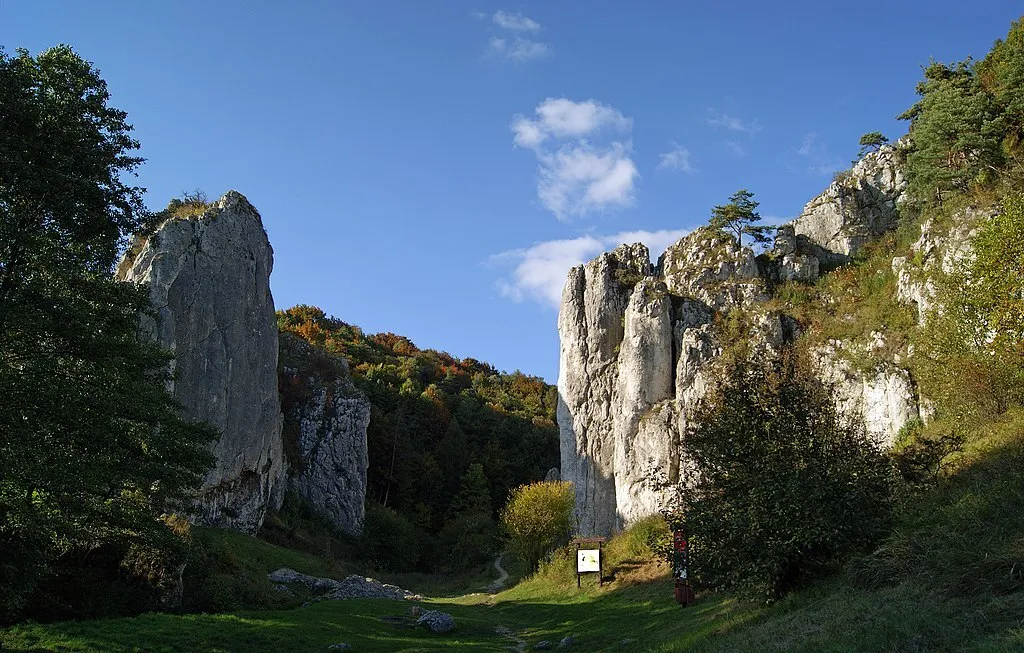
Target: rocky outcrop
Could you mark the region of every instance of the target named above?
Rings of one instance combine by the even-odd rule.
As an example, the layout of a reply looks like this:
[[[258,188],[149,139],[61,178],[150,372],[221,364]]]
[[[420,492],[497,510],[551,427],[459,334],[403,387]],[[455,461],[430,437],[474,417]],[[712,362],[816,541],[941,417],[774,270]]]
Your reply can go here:
[[[568,272],[558,321],[561,340],[558,419],[560,431],[562,479],[575,483],[578,527],[583,534],[606,534],[674,504],[687,475],[686,434],[691,431],[694,410],[713,387],[726,341],[743,340],[751,358],[769,361],[801,333],[796,320],[766,308],[771,283],[815,281],[820,273],[850,260],[865,243],[898,225],[898,207],[906,184],[900,167],[903,143],[869,154],[807,206],[798,219],[779,228],[773,248],[760,257],[717,230],[701,227],[669,247],[652,269],[643,245],[624,245]],[[838,409],[862,416],[868,432],[881,444],[891,444],[902,427],[922,413],[912,377],[895,361],[864,369],[852,365],[849,343],[834,343],[813,353],[819,376],[834,387]]]
[[[561,337],[558,416],[560,434],[561,462],[560,470],[563,480],[571,480],[575,485],[580,528],[585,532],[608,532],[615,524],[614,434],[612,414],[618,377],[618,357],[625,330],[624,316],[636,283],[653,273],[647,248],[638,244],[620,247],[570,271],[565,287],[558,323]]]
[[[365,598],[399,600],[421,600],[421,596],[394,585],[384,583],[372,578],[352,574],[341,581],[333,579],[307,575],[288,568],[281,568],[266,575],[269,581],[276,584],[299,584],[318,595],[316,600],[343,600],[357,598]]]
[[[908,371],[892,363],[875,361],[869,370],[857,370],[851,363],[848,351],[857,347],[840,341],[831,341],[812,352],[817,375],[834,388],[836,405],[842,413],[861,415],[867,434],[878,444],[884,448],[894,444],[901,429],[912,421],[923,417],[916,387]],[[884,346],[881,334],[875,333],[875,349]],[[853,352],[856,356],[865,352]]]
[[[316,350],[294,334],[282,333],[280,382],[285,420],[284,435],[288,460],[288,485],[318,513],[346,533],[356,536],[362,532],[368,463],[366,430],[370,420],[370,401],[352,384],[346,360]]]
[[[796,250],[799,255],[816,257],[824,269],[830,269],[850,261],[864,244],[896,227],[899,217],[898,207],[907,185],[902,169],[906,140],[893,145],[884,145],[878,151],[867,154],[849,171],[840,176],[820,195],[809,202],[801,214],[792,224],[794,233],[798,241]]]
[[[194,516],[199,523],[232,527],[249,532],[258,531],[284,469],[277,378],[278,331],[269,282],[274,257],[258,212],[241,194],[232,190],[199,214],[165,218],[148,236],[137,236],[117,271],[123,281],[148,284],[154,315],[142,315],[140,331],[174,353],[172,391],[190,419],[207,422],[222,433],[211,447],[216,461],[195,497]]]
[[[984,212],[969,208],[954,216],[951,227],[941,230],[932,219],[922,222],[919,239],[911,246],[912,256],[893,257],[892,268],[897,278],[897,298],[902,302],[913,305],[917,310],[919,324],[924,324],[928,314],[937,309],[935,276],[939,274],[951,274],[960,266],[970,261],[972,254],[971,241],[978,231],[977,226],[994,216],[992,211]]]
[[[686,465],[682,441],[692,410],[710,388],[720,350],[712,325],[715,314],[765,298],[765,285],[751,251],[739,247],[713,229],[700,229],[680,240],[663,255],[656,270],[652,269],[643,245],[621,247],[569,272],[558,322],[562,338],[558,412],[562,450],[561,478],[575,482],[576,514],[582,533],[609,533],[674,502]],[[756,315],[753,341],[755,346],[774,350],[781,346],[783,328],[777,315]]]

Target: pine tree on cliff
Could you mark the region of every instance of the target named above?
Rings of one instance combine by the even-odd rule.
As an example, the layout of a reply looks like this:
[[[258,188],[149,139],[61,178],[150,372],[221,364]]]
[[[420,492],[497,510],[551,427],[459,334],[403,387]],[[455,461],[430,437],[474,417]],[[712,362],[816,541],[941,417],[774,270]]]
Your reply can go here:
[[[755,211],[759,203],[753,200],[753,193],[744,188],[731,195],[727,204],[715,206],[712,211],[712,216],[709,222],[711,227],[720,231],[734,235],[738,245],[742,246],[742,236],[747,233],[756,243],[768,243],[771,227],[754,224],[761,220],[761,215]]]

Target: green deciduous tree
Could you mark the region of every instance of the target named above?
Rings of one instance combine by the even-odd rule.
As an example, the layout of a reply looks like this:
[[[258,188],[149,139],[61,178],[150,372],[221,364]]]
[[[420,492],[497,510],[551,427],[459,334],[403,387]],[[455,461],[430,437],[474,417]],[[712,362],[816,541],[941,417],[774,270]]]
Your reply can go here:
[[[571,531],[571,522],[574,499],[573,485],[569,482],[557,481],[543,481],[517,487],[511,492],[508,500],[501,512],[501,522],[508,537],[511,548],[531,570],[536,569],[539,562],[546,553],[566,542]]]
[[[886,532],[891,510],[891,471],[885,457],[864,433],[863,427],[837,415],[829,389],[801,369],[791,354],[782,361],[766,368],[742,359],[733,363],[719,388],[699,408],[694,420],[697,427],[686,437],[686,448],[693,467],[682,496],[686,520],[693,544],[692,566],[696,580],[703,586],[771,599],[832,567],[850,553],[863,549]]]
[[[757,243],[767,243],[769,238],[770,227],[754,224],[762,219],[756,209],[760,203],[753,200],[753,193],[745,189],[742,189],[731,195],[727,204],[715,206],[712,211],[712,216],[709,222],[711,227],[734,235],[738,244],[742,246],[742,235],[747,234]]]
[[[57,47],[34,57],[23,51],[12,57],[0,51],[0,395],[0,551],[0,619],[14,617],[53,565],[100,546],[129,547],[154,543],[168,533],[158,516],[196,484],[211,459],[204,448],[213,430],[184,422],[167,390],[169,354],[136,338],[139,311],[149,310],[146,291],[113,281],[111,269],[130,231],[142,226],[141,189],[123,183],[140,163],[124,112],[107,106],[107,87],[96,71],[67,47]]]

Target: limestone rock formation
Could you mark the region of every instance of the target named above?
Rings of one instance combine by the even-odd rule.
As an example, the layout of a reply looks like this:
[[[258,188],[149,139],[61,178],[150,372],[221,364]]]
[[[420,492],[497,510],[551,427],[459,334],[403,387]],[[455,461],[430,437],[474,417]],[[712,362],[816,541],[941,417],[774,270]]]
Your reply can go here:
[[[828,269],[849,261],[865,243],[895,227],[899,217],[898,206],[907,185],[902,169],[903,152],[905,141],[894,144],[882,146],[878,151],[867,154],[846,174],[832,182],[823,193],[809,202],[799,217],[792,223],[795,235],[804,239],[803,255],[812,254]]]
[[[258,212],[240,193],[230,191],[199,215],[166,218],[149,236],[137,236],[118,268],[119,280],[148,284],[155,316],[142,316],[140,330],[175,354],[173,392],[190,419],[208,422],[219,429],[222,435],[211,447],[217,461],[203,482],[196,499],[195,517],[200,523],[227,526],[250,532],[258,530],[284,469],[277,378],[278,331],[269,282],[274,257]]]
[[[560,431],[561,477],[575,482],[578,516],[582,519],[581,528],[587,532],[608,532],[615,524],[614,438],[612,410],[617,379],[618,356],[624,333],[624,315],[636,283],[653,273],[647,248],[638,244],[631,246],[622,246],[570,271],[565,287],[559,318],[561,345],[557,418]]]
[[[317,352],[297,335],[281,333],[281,385],[285,420],[284,435],[288,457],[288,487],[308,502],[313,509],[343,531],[352,535],[361,534],[364,519],[368,461],[366,430],[370,420],[370,401],[352,384],[346,360]]]
[[[568,272],[558,322],[561,341],[558,418],[560,433],[562,479],[574,482],[579,530],[585,534],[606,534],[674,504],[688,473],[685,438],[692,427],[693,411],[714,385],[723,351],[722,325],[737,308],[749,354],[760,361],[779,356],[784,345],[800,335],[795,319],[767,309],[769,284],[788,281],[813,282],[822,271],[848,261],[867,241],[897,226],[899,203],[906,185],[901,169],[902,143],[868,155],[806,207],[800,218],[779,228],[773,249],[760,257],[715,229],[699,228],[669,247],[652,269],[643,245],[620,247]],[[863,417],[868,432],[881,444],[890,444],[904,424],[922,414],[913,378],[894,361],[867,371],[851,366],[848,343],[835,343],[814,353],[818,374],[835,387],[837,408]]]
[[[978,226],[993,216],[993,212],[985,213],[969,208],[954,216],[952,228],[941,230],[932,219],[922,222],[920,236],[911,248],[914,257],[895,257],[892,261],[892,268],[897,277],[897,297],[900,301],[916,306],[919,324],[924,324],[928,314],[937,309],[934,276],[939,273],[950,274],[960,265],[970,261],[972,254],[971,241],[978,231]]]
[[[837,407],[844,413],[861,415],[868,435],[882,447],[889,447],[894,443],[900,430],[911,421],[923,417],[916,388],[908,372],[894,364],[886,363],[879,364],[869,371],[856,371],[848,358],[843,356],[843,350],[852,348],[850,344],[839,341],[833,341],[813,351],[817,374],[835,389]],[[880,342],[881,334],[876,334],[876,343]]]

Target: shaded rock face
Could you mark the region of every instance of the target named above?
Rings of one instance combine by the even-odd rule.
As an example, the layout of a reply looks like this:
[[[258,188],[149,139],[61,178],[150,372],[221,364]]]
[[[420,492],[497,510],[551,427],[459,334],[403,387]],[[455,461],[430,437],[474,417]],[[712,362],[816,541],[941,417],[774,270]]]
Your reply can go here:
[[[365,498],[368,464],[367,431],[371,407],[368,398],[355,388],[349,375],[347,362],[342,358],[324,357],[317,361],[319,365],[308,365],[317,355],[309,345],[293,334],[281,333],[282,366],[280,381],[285,421],[284,434],[288,456],[288,487],[304,499],[319,514],[350,535],[361,534],[365,513]],[[307,370],[292,366],[298,361],[306,362]]]
[[[802,247],[797,247],[800,255],[814,255],[826,269],[849,262],[864,244],[896,227],[899,217],[898,205],[908,184],[902,172],[903,142],[886,146],[861,158],[846,176],[833,182],[822,194],[810,201],[792,224],[796,238],[803,237]]]
[[[798,220],[779,228],[773,248],[760,257],[716,230],[701,227],[669,247],[653,269],[643,245],[622,246],[568,272],[559,314],[560,356],[558,421],[560,432],[562,479],[575,483],[576,516],[581,534],[608,534],[650,514],[673,506],[690,471],[686,450],[686,434],[691,431],[694,410],[715,384],[722,352],[716,320],[736,309],[742,309],[750,355],[758,360],[770,360],[801,333],[795,320],[766,308],[770,284],[787,281],[813,282],[822,271],[848,261],[867,241],[897,226],[899,203],[906,185],[900,166],[902,143],[865,156],[844,179],[836,182],[807,206]],[[842,342],[814,353],[819,376],[835,386],[835,403],[841,411],[861,415],[869,434],[882,444],[891,444],[904,424],[922,414],[914,381],[896,360],[868,372],[851,367]]]
[[[149,237],[138,237],[117,270],[119,280],[148,284],[156,316],[142,316],[140,331],[174,353],[172,391],[190,419],[207,422],[220,430],[221,436],[211,447],[217,461],[203,482],[196,498],[194,518],[200,523],[256,532],[261,526],[275,486],[279,484],[284,470],[277,379],[278,332],[269,282],[274,257],[258,212],[242,195],[231,190],[200,216],[166,219]]]

